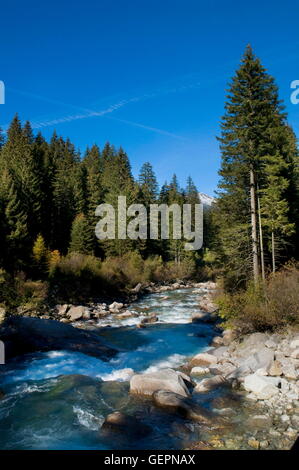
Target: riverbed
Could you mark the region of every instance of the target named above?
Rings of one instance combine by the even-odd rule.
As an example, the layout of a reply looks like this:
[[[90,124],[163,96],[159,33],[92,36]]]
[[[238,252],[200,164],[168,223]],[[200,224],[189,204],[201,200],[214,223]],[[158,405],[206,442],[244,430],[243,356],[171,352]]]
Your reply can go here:
[[[99,321],[91,328],[121,352],[107,362],[78,352],[66,351],[53,351],[29,354],[16,358],[3,368],[0,378],[0,386],[6,396],[0,401],[0,449],[181,449],[211,438],[211,430],[156,408],[151,400],[129,395],[129,380],[133,373],[158,371],[166,368],[179,369],[195,354],[207,350],[215,333],[213,325],[191,322],[191,314],[199,310],[198,301],[207,290],[200,289],[180,289],[163,293],[150,294],[130,305],[130,310],[139,314],[137,318],[119,319],[112,315]],[[146,437],[104,433],[101,428],[106,416],[113,411],[119,411],[136,417],[148,425],[151,431]],[[223,391],[217,390],[208,394],[198,394],[194,399],[202,406],[212,411],[216,401],[227,400],[220,408],[224,408],[231,400],[237,409],[239,396],[223,396]],[[142,312],[155,313],[158,317],[158,322],[138,329]],[[236,434],[230,429],[243,421],[239,414],[228,419],[224,425],[226,435]]]

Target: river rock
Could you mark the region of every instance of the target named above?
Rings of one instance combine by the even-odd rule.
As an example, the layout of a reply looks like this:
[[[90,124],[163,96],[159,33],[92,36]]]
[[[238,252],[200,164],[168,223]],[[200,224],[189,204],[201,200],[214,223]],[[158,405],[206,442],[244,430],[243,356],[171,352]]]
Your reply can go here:
[[[297,373],[294,361],[296,361],[293,359],[288,357],[288,358],[284,356],[281,354],[276,354],[276,359],[280,362],[282,370],[282,375],[287,378],[290,379],[295,379],[298,377],[298,373]]]
[[[292,350],[291,357],[295,359],[299,359],[299,348],[295,349],[293,352]]]
[[[270,377],[266,377],[260,376],[256,374],[252,374],[245,377],[244,382],[244,387],[246,391],[252,392],[256,395],[258,399],[264,399],[262,400],[268,399],[275,395],[279,393],[278,384],[279,386],[280,381],[278,378]]]
[[[229,375],[234,372],[237,368],[232,364],[228,362],[226,362],[222,364],[217,364],[209,367],[209,370],[211,374],[218,375],[225,377]]]
[[[192,314],[192,322],[194,323],[198,323],[202,322],[207,323],[213,323],[216,321],[216,317],[208,313],[197,312]]]
[[[190,362],[191,366],[209,366],[218,362],[218,358],[213,355],[208,353],[200,353],[198,354],[192,358]]]
[[[154,323],[158,321],[158,317],[154,314],[152,314],[146,317],[141,320],[141,325],[149,324]]]
[[[131,312],[132,311],[126,310],[125,312],[118,314],[115,315],[115,318],[120,319],[124,319],[129,318],[137,316]]]
[[[204,375],[210,373],[209,368],[205,367],[204,367],[196,366],[198,367],[193,367],[191,370],[190,374],[193,375]]]
[[[84,306],[73,306],[68,310],[67,314],[68,318],[72,321],[75,321],[80,319],[84,317],[83,316],[86,310]]]
[[[189,388],[192,386],[192,382],[190,378],[184,374],[180,372],[175,371],[171,369],[162,369],[157,372],[140,374],[137,374],[132,377],[130,381],[130,392],[133,393],[143,395],[152,396],[153,393],[158,390],[170,391],[186,397],[190,396]]]
[[[219,375],[216,375],[216,376],[209,378],[204,379],[199,382],[194,389],[194,392],[198,392],[200,393],[207,392],[216,388],[219,386],[227,385],[228,383],[223,376]]]
[[[178,414],[184,418],[200,422],[207,423],[211,423],[211,418],[209,413],[203,408],[199,406],[195,403],[189,398],[185,398],[178,394],[172,392],[161,390],[159,390],[153,393],[153,399],[156,406],[166,409],[170,411]]]
[[[224,341],[222,336],[218,336],[214,337],[211,344],[216,347],[221,346],[224,344]]]
[[[142,287],[142,283],[138,283],[135,287],[131,289],[131,292],[135,293],[139,293],[141,291]]]
[[[291,349],[295,349],[299,348],[299,337],[294,339],[290,342],[290,347]]]
[[[113,301],[113,303],[109,305],[109,311],[112,313],[118,313],[120,309],[121,309],[125,306],[124,305],[123,303],[119,303],[115,301],[114,303]]]
[[[225,329],[222,334],[223,340],[223,344],[226,346],[228,346],[232,341],[236,339],[237,335],[237,333],[231,329]]]
[[[65,316],[70,307],[70,305],[66,304],[62,304],[64,305],[57,305],[55,309],[56,309],[57,314],[60,316]]]
[[[282,369],[281,363],[277,360],[274,360],[271,364],[267,371],[269,376],[281,376],[283,372]]]
[[[222,359],[226,359],[229,357],[228,348],[227,346],[219,346],[221,347],[214,348],[209,350],[208,353],[213,355],[213,356],[217,357],[219,362],[221,362]]]
[[[106,417],[101,429],[104,433],[111,432],[123,433],[130,436],[136,436],[141,437],[145,436],[150,433],[151,429],[147,425],[143,423],[138,419],[132,416],[130,416],[118,411],[117,411],[110,414]]]
[[[267,415],[255,415],[251,417],[246,421],[246,425],[251,429],[266,429],[266,430],[272,426],[272,419]]]

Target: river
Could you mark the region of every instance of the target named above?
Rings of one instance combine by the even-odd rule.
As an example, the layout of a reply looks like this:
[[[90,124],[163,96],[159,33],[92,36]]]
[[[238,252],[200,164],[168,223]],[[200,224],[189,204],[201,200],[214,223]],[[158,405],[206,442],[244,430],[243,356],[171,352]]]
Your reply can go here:
[[[135,326],[140,322],[140,317],[118,320],[113,315],[98,322],[97,332],[121,351],[114,358],[107,362],[80,353],[68,351],[54,351],[25,355],[14,360],[2,371],[0,386],[6,395],[0,402],[0,449],[174,449],[180,449],[204,437],[200,427],[155,407],[150,400],[129,395],[129,380],[133,372],[156,371],[165,368],[177,369],[185,363],[188,357],[207,349],[214,334],[213,327],[206,324],[196,324],[191,322],[191,314],[198,310],[198,297],[207,291],[204,289],[180,289],[163,293],[149,294],[130,306],[130,311],[143,312],[155,312],[159,318],[158,322],[141,329]],[[145,438],[136,436],[133,438],[122,434],[108,435],[100,430],[106,415],[116,410],[139,417],[151,427],[151,433]],[[207,397],[198,397],[198,401],[202,406],[211,407],[211,400],[217,398],[217,391]]]

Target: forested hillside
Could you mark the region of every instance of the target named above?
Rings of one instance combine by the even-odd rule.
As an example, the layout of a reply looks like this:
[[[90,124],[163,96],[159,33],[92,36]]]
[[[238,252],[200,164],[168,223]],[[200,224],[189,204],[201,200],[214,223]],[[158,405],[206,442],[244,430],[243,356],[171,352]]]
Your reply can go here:
[[[151,203],[199,204],[198,190],[189,176],[185,189],[180,188],[176,175],[160,189],[153,169],[149,162],[143,164],[137,179],[133,177],[128,156],[122,148],[116,149],[109,142],[101,149],[95,144],[81,155],[70,140],[54,134],[48,143],[40,133],[34,136],[29,122],[22,124],[16,115],[6,134],[1,134],[0,163],[0,262],[1,272],[0,287],[5,304],[15,297],[14,292],[18,290],[23,301],[32,296],[45,298],[49,291],[76,298],[77,281],[81,283],[81,297],[87,296],[117,287],[128,288],[139,282],[160,281],[193,277],[199,279],[212,277],[221,280],[226,292],[246,292],[253,280],[255,294],[271,273],[291,262],[294,268],[298,255],[299,205],[298,172],[298,148],[295,134],[288,124],[275,82],[248,45],[239,68],[230,83],[219,139],[221,155],[220,179],[216,201],[204,214],[204,247],[197,251],[184,251],[184,240],[118,239],[99,241],[95,235],[96,218],[95,209],[100,203],[108,203],[117,208],[118,196],[126,196],[128,205],[134,203],[143,204],[148,209]]]

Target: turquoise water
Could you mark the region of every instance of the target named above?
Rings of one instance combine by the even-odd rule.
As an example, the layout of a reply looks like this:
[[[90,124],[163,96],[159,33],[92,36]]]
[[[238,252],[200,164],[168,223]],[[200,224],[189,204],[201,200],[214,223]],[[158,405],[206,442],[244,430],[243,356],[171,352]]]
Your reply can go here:
[[[117,356],[108,362],[79,353],[67,351],[52,351],[45,353],[37,353],[21,357],[1,369],[0,386],[5,393],[5,398],[0,401],[0,449],[165,449],[180,448],[193,439],[199,438],[193,425],[155,408],[149,400],[133,397],[128,393],[130,376],[135,372],[155,371],[168,367],[177,368],[183,364],[186,358],[206,348],[210,342],[213,332],[210,326],[190,323],[190,319],[193,312],[197,310],[199,290],[182,289],[161,294],[151,294],[131,306],[130,310],[154,312],[159,316],[159,322],[142,329],[136,328],[137,319],[117,320],[113,316],[98,323],[97,332],[122,351]],[[105,416],[116,409],[138,417],[150,426],[152,432],[145,438],[129,438],[128,436],[104,434],[101,429]]]

